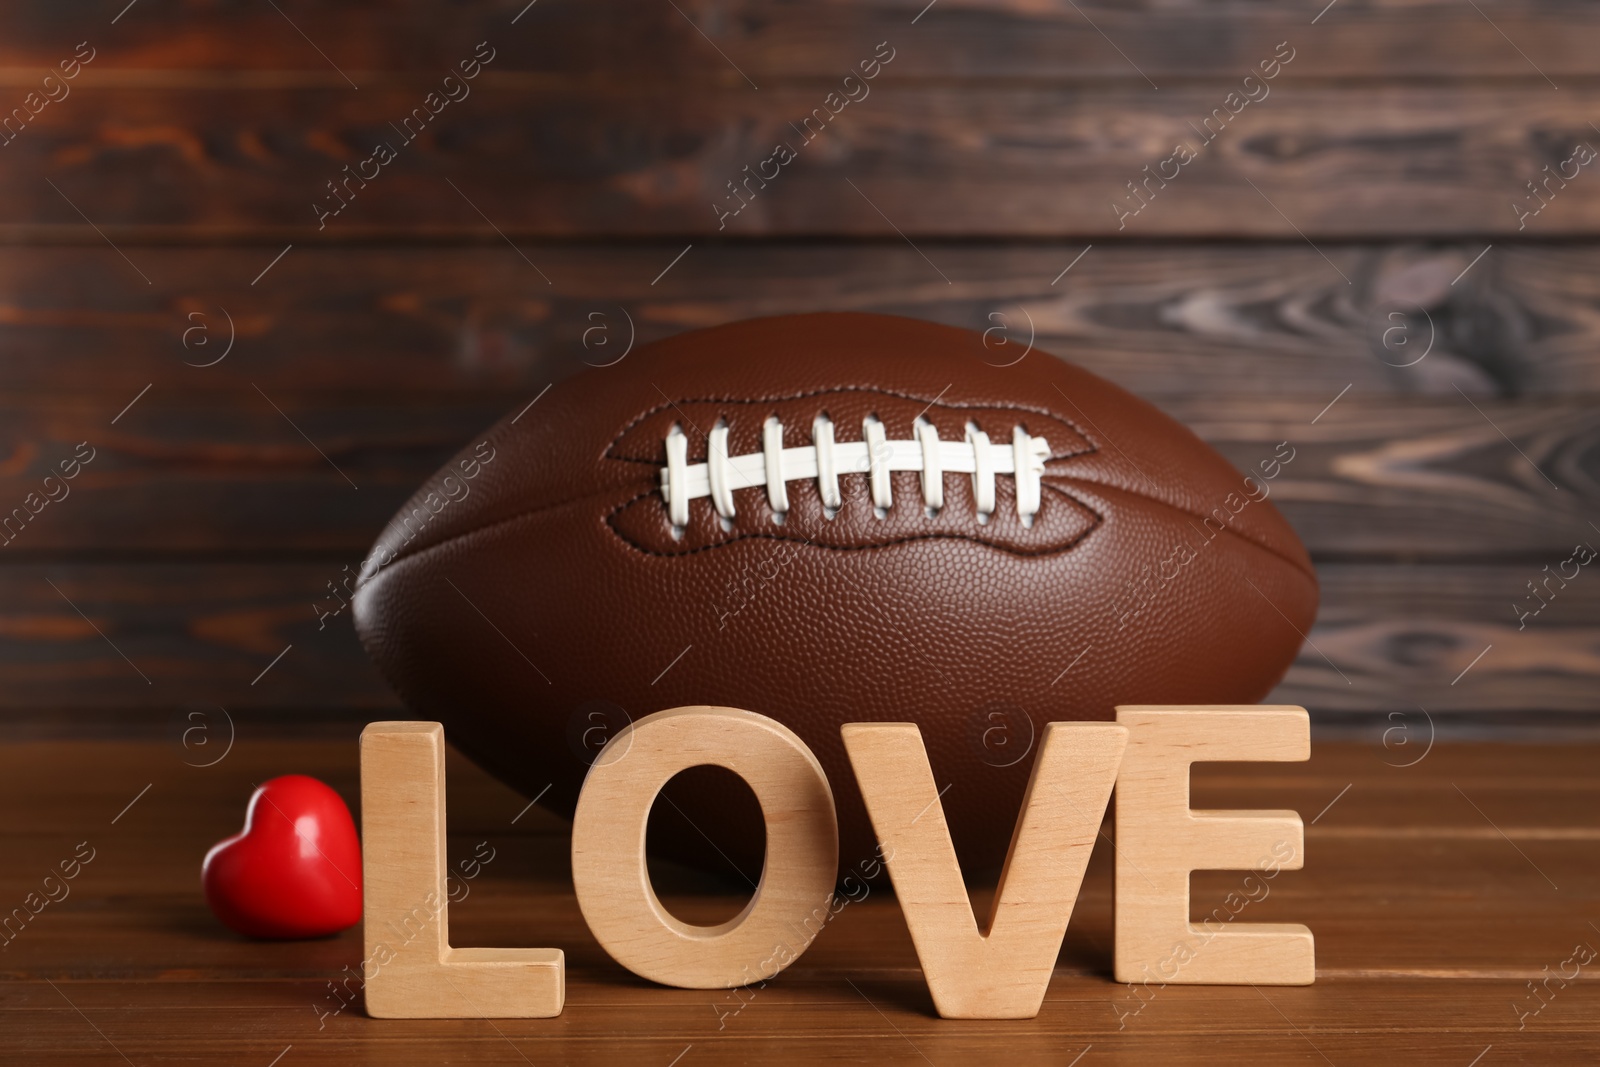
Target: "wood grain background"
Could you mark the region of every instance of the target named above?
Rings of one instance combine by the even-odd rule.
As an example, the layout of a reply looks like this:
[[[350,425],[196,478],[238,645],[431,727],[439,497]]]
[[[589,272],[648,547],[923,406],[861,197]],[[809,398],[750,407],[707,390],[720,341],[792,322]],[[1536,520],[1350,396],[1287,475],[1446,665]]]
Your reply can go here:
[[[0,19],[0,118],[87,40],[96,58],[0,148],[0,514],[20,504],[84,440],[96,456],[0,553],[0,712],[15,729],[109,729],[193,706],[254,709],[254,722],[365,719],[397,705],[357,647],[346,612],[319,627],[315,608],[413,487],[484,424],[625,343],[754,315],[842,307],[904,314],[980,329],[1072,359],[1156,402],[1246,467],[1288,439],[1298,452],[1273,494],[1318,561],[1325,604],[1308,646],[1274,699],[1308,705],[1317,723],[1381,733],[1401,715],[1512,733],[1590,723],[1600,674],[1600,578],[1585,569],[1521,630],[1513,605],[1580,542],[1600,543],[1600,165],[1549,182],[1542,211],[1527,187],[1600,138],[1600,10],[1568,0],[1263,2],[1039,3],[1009,0],[622,3],[250,3],[215,0],[64,5],[27,0]],[[850,104],[724,229],[711,206],[883,41],[895,51],[862,100]],[[322,230],[312,204],[483,40],[496,58]],[[1111,205],[1224,101],[1286,41],[1295,58],[1124,227]]]

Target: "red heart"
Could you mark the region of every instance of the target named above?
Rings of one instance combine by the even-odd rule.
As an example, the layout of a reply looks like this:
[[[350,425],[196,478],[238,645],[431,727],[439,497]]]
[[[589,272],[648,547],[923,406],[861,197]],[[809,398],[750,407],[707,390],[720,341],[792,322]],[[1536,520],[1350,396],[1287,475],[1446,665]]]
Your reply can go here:
[[[290,939],[326,936],[354,925],[362,916],[362,867],[360,845],[348,806],[332,788],[311,776],[288,775],[269,780],[256,789],[249,802],[243,831],[214,845],[203,860],[202,883],[209,908],[229,928],[252,937]]]

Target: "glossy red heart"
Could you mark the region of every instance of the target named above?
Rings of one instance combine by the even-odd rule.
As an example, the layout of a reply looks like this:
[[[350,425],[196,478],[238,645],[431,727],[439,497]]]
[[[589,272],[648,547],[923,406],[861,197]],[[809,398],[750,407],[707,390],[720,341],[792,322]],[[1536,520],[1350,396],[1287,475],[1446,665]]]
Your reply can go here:
[[[362,917],[362,866],[360,846],[351,812],[337,792],[319,780],[305,775],[288,775],[269,780],[256,789],[249,802],[243,831],[214,845],[203,860],[202,879],[205,897],[212,912],[229,928],[252,937],[286,939],[321,937],[348,928]]]

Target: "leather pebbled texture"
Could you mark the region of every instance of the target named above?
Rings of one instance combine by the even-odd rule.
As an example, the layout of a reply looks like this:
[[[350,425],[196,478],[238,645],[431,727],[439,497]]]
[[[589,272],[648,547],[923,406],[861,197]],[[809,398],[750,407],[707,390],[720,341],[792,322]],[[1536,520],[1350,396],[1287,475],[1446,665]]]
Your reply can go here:
[[[1042,352],[996,368],[977,333],[906,319],[858,313],[759,319],[678,335],[559,384],[518,418],[502,420],[424,485],[380,537],[355,599],[355,626],[374,661],[416,715],[444,722],[449,740],[497,775],[569,817],[594,751],[628,719],[690,703],[740,707],[780,719],[812,747],[835,789],[843,863],[872,854],[874,838],[838,734],[841,723],[876,720],[920,723],[959,859],[973,872],[1004,860],[1042,725],[1056,719],[1112,719],[1116,703],[1254,703],[1287,670],[1315,616],[1318,584],[1304,548],[1269,500],[1255,498],[1241,474],[1181,425],[1116,386]],[[892,439],[910,440],[919,414],[956,441],[971,421],[1006,448],[1016,424],[1049,441],[1038,516],[1027,526],[1016,515],[1014,477],[997,475],[995,513],[980,525],[969,474],[943,475],[944,508],[928,516],[917,471],[892,474],[893,507],[877,514],[863,473],[840,471],[841,508],[827,519],[815,481],[787,481],[790,509],[779,524],[761,487],[738,490],[727,530],[708,497],[691,500],[689,525],[674,538],[659,483],[667,433],[676,423],[688,437],[690,464],[706,460],[707,430],[726,422],[731,456],[761,451],[763,421],[778,415],[787,447],[807,446],[819,411],[833,419],[837,441],[862,441],[862,419],[876,414]],[[653,849],[751,878],[761,867],[759,815],[725,776],[690,771],[669,785],[652,818]]]

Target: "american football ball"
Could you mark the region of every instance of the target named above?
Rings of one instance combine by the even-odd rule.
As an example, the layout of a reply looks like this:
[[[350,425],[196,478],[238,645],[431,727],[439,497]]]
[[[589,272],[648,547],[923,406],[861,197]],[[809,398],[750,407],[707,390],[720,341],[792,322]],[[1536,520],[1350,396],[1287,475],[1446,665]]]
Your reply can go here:
[[[475,761],[554,811],[570,817],[591,760],[626,722],[672,706],[717,705],[752,710],[784,722],[816,752],[836,794],[843,865],[871,855],[874,837],[839,735],[840,724],[878,719],[920,724],[959,859],[972,872],[1003,861],[1032,764],[1032,743],[1050,720],[1113,719],[1115,704],[1221,704],[1258,702],[1285,673],[1314,617],[1319,587],[1304,547],[1267,497],[1293,446],[1283,444],[1246,477],[1180,424],[1118,387],[1041,351],[1017,360],[971,331],[879,314],[819,314],[758,319],[677,335],[565,380],[486,431],[417,491],[382,534],[363,567],[353,615],[364,646],[405,702]],[[728,771],[695,767],[670,783],[651,815],[653,852],[758,874],[765,840],[752,795]]]

